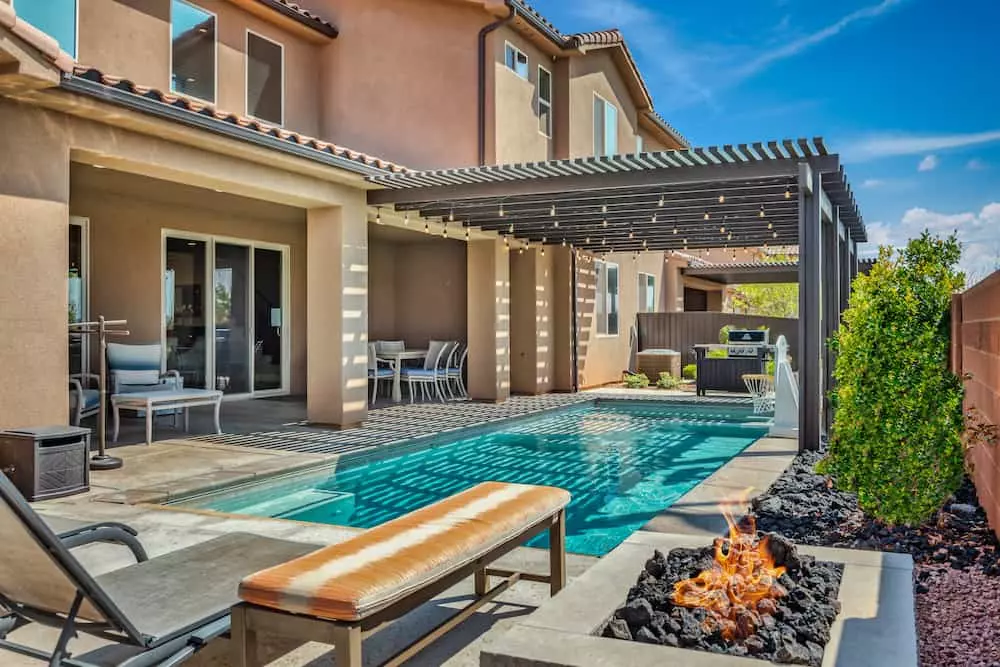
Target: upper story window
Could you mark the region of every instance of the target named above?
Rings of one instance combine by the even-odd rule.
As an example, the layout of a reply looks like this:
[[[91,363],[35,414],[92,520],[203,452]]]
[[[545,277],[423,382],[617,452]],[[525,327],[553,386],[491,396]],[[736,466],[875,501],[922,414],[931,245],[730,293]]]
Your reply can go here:
[[[23,20],[47,34],[57,41],[60,48],[76,59],[77,51],[78,0],[15,0],[13,6],[19,18]]]
[[[614,336],[619,335],[619,265],[617,264],[598,260],[594,262],[595,270],[595,309],[596,329],[598,334]]]
[[[188,95],[212,103],[216,102],[217,56],[217,19],[216,15],[184,0],[171,0],[171,88],[173,92]]]
[[[539,65],[537,82],[538,90],[538,107],[539,131],[547,137],[552,137],[552,76],[550,72]]]
[[[599,156],[612,156],[618,154],[617,139],[617,124],[618,111],[616,107],[599,95],[595,94],[594,101],[594,155]]]
[[[655,287],[655,275],[640,272],[638,275],[638,312],[647,313],[656,312],[657,298]]]
[[[529,80],[529,66],[528,57],[516,47],[508,42],[505,42],[505,66],[509,69],[525,80]]]
[[[283,125],[284,99],[284,76],[283,45],[247,30],[246,58],[246,104],[247,114],[258,119],[279,125]]]

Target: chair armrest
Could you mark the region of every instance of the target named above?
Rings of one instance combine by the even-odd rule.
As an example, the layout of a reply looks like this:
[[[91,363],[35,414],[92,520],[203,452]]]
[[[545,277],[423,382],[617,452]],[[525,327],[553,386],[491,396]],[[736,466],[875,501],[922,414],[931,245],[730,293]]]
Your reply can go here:
[[[78,383],[82,386],[90,382],[83,382],[86,380],[90,380],[94,382],[95,386],[99,383],[100,379],[99,375],[92,373],[76,373],[70,375],[70,381],[76,380],[80,382]]]
[[[82,395],[83,387],[79,379],[70,375],[69,382],[70,388],[70,392],[75,392]]]
[[[130,549],[138,562],[143,562],[149,559],[137,536],[137,531],[129,526],[115,522],[102,522],[84,526],[59,534],[60,541],[68,548],[73,548],[94,543],[105,543],[122,545]]]
[[[168,370],[160,375],[160,379],[173,378],[180,379],[181,377],[179,371],[175,370]]]

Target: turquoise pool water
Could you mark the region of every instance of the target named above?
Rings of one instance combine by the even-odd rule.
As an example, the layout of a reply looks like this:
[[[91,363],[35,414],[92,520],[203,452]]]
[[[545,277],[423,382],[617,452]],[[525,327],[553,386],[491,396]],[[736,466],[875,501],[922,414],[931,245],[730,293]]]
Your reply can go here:
[[[732,407],[692,406],[651,402],[625,401],[587,404],[519,420],[471,434],[454,435],[448,440],[399,446],[374,455],[360,455],[342,458],[335,472],[269,482],[185,502],[187,507],[369,528],[488,480],[559,486],[572,492],[573,499],[567,513],[567,549],[574,553],[602,556],[765,433],[763,425],[747,410]],[[544,534],[532,546],[547,546]]]

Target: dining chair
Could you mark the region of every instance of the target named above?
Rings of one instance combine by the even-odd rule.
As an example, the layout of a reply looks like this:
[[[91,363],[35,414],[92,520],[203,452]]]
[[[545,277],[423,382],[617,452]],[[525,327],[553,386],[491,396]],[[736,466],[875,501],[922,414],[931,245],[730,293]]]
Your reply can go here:
[[[439,366],[437,369],[437,375],[438,393],[444,401],[446,397],[453,400],[455,396],[450,386],[448,375],[448,369],[452,363],[459,345],[458,341],[448,341],[445,345],[445,350],[441,356]]]
[[[427,399],[432,398],[429,388],[434,390],[439,399],[443,401],[443,396],[440,392],[438,381],[440,373],[441,359],[448,350],[443,341],[432,341],[428,351],[428,355],[422,368],[402,368],[401,373],[401,379],[407,381],[410,395],[410,402],[414,403],[415,393],[415,386],[419,386],[423,397]],[[433,343],[443,343],[437,346]]]
[[[376,351],[377,354],[393,354],[400,353],[405,351],[405,341],[400,340],[389,341],[385,340],[375,341]]]
[[[377,398],[377,393],[379,382],[384,382],[388,381],[391,385],[395,377],[395,366],[393,362],[377,358],[376,343],[369,343],[368,348],[368,378],[373,384],[371,399],[370,404],[375,405]]]
[[[448,362],[447,373],[447,381],[449,386],[454,383],[456,392],[460,398],[468,398],[468,393],[465,385],[464,376],[464,369],[468,353],[468,344],[457,343],[455,347],[452,356],[452,360]]]

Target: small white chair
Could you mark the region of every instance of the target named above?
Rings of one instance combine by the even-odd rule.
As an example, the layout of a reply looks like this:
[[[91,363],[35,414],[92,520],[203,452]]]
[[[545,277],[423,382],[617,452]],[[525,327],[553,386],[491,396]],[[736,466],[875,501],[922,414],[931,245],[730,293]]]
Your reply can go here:
[[[377,393],[379,382],[389,382],[391,386],[395,376],[395,366],[393,362],[377,358],[376,343],[369,343],[368,348],[368,378],[373,384],[370,404],[374,405],[377,399]]]
[[[764,374],[748,374],[742,376],[748,391],[751,395],[755,414],[760,414],[774,411],[775,407],[775,394],[774,379],[772,376]]]
[[[448,350],[446,342],[442,341],[431,341],[423,368],[402,368],[401,373],[401,379],[407,381],[410,394],[410,402],[414,403],[415,391],[415,384],[421,388],[422,397],[428,400],[433,397],[427,388],[433,389],[439,399],[444,400],[440,390],[439,377],[443,371],[440,370],[441,362]]]
[[[451,359],[449,360],[447,368],[447,383],[450,389],[452,384],[454,384],[455,392],[459,398],[468,398],[468,394],[465,386],[464,377],[464,368],[468,353],[468,346],[464,344],[458,343],[454,347]]]

